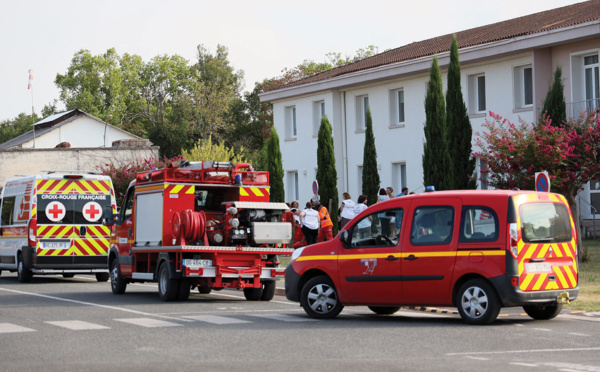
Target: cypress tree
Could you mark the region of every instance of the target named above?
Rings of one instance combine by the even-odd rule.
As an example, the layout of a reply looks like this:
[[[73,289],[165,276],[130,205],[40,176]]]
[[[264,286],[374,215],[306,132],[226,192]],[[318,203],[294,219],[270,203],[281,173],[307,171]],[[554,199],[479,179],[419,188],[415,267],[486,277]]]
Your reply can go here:
[[[280,150],[279,139],[276,129],[272,126],[271,133],[267,149],[267,170],[269,171],[270,189],[270,202],[284,202],[285,198],[285,194],[283,178],[284,173],[282,163],[282,155]]]
[[[566,105],[564,97],[564,86],[562,82],[562,70],[560,66],[555,70],[553,83],[548,92],[545,99],[542,111],[542,115],[546,114],[551,120],[551,125],[558,126],[566,122]]]
[[[377,156],[374,137],[372,119],[370,109],[367,109],[366,127],[365,134],[365,141],[363,159],[362,190],[362,194],[367,195],[368,205],[376,203],[381,181],[378,173],[377,162]]]
[[[335,161],[334,147],[332,133],[332,128],[326,116],[322,116],[321,122],[318,134],[317,163],[318,168],[316,177],[319,185],[320,203],[328,209],[333,223],[333,236],[337,235],[338,229],[337,223],[338,219],[338,207],[337,173]],[[331,209],[329,202],[331,199]]]
[[[476,185],[472,178],[475,167],[475,159],[471,157],[472,151],[472,127],[468,115],[462,92],[460,66],[457,40],[455,35],[451,43],[450,62],[448,72],[448,85],[446,95],[446,123],[450,156],[453,168],[452,180],[454,189],[474,189]]]
[[[425,138],[423,158],[423,166],[424,186],[434,185],[437,190],[449,190],[453,188],[452,176],[453,172],[448,145],[447,132],[445,116],[445,105],[442,84],[442,80],[441,73],[436,56],[434,56],[430,72],[430,78],[427,84],[427,91],[425,99],[425,103],[426,121],[424,127]]]

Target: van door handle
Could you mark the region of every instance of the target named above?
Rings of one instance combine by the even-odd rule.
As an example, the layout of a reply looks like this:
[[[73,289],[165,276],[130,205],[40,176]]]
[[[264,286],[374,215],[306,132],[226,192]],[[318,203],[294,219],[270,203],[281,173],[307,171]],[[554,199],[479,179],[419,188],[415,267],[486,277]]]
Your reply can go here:
[[[411,255],[403,258],[406,260],[415,260],[419,257],[413,256],[415,255]]]
[[[82,237],[86,235],[87,230],[85,226],[81,226],[80,229],[80,236],[82,236]]]
[[[394,261],[399,260],[399,257],[396,257],[392,255],[388,256],[385,260],[390,261]]]
[[[530,262],[542,262],[546,260],[545,258],[534,258],[530,259]]]

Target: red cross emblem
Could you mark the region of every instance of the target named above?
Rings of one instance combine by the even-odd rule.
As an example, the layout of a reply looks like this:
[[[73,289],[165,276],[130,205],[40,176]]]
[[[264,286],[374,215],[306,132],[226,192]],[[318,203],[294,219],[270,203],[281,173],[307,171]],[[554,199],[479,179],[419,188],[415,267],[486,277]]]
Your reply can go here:
[[[86,220],[90,222],[95,222],[99,220],[101,218],[102,214],[102,209],[100,205],[96,202],[89,202],[84,205],[83,210],[83,215]]]
[[[61,203],[57,201],[53,201],[46,206],[45,212],[48,219],[54,222],[58,222],[62,220],[65,216],[66,212],[66,210],[65,206]]]

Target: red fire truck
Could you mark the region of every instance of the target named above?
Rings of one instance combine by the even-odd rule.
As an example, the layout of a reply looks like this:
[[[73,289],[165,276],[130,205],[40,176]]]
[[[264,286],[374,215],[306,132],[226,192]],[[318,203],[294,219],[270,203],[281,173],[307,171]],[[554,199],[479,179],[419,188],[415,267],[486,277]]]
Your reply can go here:
[[[107,208],[104,215],[106,224],[112,227],[111,240],[108,261],[112,293],[123,294],[128,283],[149,281],[158,283],[159,298],[164,301],[186,300],[194,287],[201,293],[228,288],[242,289],[247,300],[271,300],[275,292],[275,281],[284,274],[284,268],[279,269],[278,255],[290,255],[294,249],[286,247],[292,238],[292,226],[281,217],[288,209],[286,203],[269,203],[269,172],[254,171],[250,163],[234,164],[227,162],[204,161],[175,163],[172,167],[138,173],[135,180],[131,182],[119,212],[115,215]]]

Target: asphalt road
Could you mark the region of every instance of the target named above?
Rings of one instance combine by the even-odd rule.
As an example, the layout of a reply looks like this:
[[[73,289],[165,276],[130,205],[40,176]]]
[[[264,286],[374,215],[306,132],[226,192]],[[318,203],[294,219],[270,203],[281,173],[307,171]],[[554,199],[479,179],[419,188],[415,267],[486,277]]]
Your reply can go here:
[[[155,283],[129,285],[124,295],[116,296],[111,293],[109,283],[97,283],[94,277],[77,276],[69,280],[58,276],[35,277],[29,284],[18,283],[15,274],[3,272],[0,278],[0,371],[70,371],[131,370],[272,371],[397,371],[401,370],[420,371],[524,371],[600,371],[600,316],[562,314],[552,321],[536,321],[522,315],[522,309],[506,309],[492,326],[468,326],[457,315],[403,310],[392,316],[375,316],[367,307],[347,307],[335,320],[315,320],[308,318],[300,307],[280,296],[269,302],[248,302],[240,291],[226,290],[205,295],[194,292],[187,302],[159,302]]]

